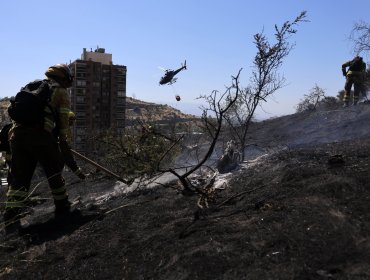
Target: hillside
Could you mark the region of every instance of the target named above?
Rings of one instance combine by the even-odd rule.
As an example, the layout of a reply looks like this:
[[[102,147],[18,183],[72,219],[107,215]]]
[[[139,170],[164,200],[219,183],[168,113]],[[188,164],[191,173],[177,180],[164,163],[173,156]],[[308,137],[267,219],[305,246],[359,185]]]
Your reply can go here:
[[[181,121],[187,121],[192,120],[196,118],[195,116],[182,113],[181,111],[167,105],[152,103],[139,100],[131,97],[126,97],[126,116],[128,125],[135,124],[136,120],[150,121],[164,123],[172,120]]]
[[[34,212],[22,219],[23,229],[18,235],[0,237],[0,279],[238,279],[370,279],[370,132],[368,125],[370,118],[370,105],[360,104],[359,106],[331,111],[319,111],[291,115],[253,124],[250,141],[256,144],[247,150],[248,157],[235,172],[217,175],[215,187],[208,196],[208,208],[197,208],[198,196],[183,196],[173,183],[149,189],[126,185],[112,180],[100,174],[93,174],[84,182],[80,182],[71,174],[65,173],[71,199],[77,202],[81,212],[62,222],[53,220],[53,207],[48,195],[46,183],[42,182],[34,192]]]

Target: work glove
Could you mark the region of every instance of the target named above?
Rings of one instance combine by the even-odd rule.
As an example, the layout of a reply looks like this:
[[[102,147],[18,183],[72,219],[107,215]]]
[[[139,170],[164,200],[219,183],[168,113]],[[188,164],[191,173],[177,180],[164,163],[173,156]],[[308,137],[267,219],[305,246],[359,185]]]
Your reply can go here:
[[[81,180],[85,180],[86,179],[86,175],[82,172],[81,168],[78,168],[78,169],[74,171],[74,174],[80,178]]]

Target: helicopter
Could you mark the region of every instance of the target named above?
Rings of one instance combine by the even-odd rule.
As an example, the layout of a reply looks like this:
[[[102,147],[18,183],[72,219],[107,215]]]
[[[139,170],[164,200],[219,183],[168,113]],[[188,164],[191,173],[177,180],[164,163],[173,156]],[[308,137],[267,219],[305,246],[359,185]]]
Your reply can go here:
[[[185,70],[187,69],[186,64],[186,59],[183,65],[182,63],[182,66],[176,70],[173,70],[169,69],[165,70],[165,73],[163,77],[161,77],[159,84],[162,85],[168,84],[170,85],[176,82],[177,78],[175,78],[175,75],[179,73],[181,71],[185,69]]]

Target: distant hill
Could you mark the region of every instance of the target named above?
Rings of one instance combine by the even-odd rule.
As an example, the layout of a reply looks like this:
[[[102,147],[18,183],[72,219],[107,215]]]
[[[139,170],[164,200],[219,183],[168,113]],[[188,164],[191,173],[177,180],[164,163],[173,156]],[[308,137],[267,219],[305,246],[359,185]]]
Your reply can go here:
[[[200,118],[193,115],[183,113],[179,110],[167,105],[153,103],[135,99],[131,97],[126,97],[126,114],[127,124],[129,125],[133,123],[137,120],[160,122],[167,122],[173,120],[190,121],[188,120],[198,119]]]

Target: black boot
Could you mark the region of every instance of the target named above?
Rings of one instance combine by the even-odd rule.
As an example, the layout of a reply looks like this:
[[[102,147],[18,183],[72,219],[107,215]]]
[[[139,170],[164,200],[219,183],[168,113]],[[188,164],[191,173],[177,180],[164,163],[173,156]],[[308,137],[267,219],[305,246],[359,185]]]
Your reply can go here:
[[[71,203],[67,200],[69,199],[65,199],[61,200],[56,200],[54,201],[55,205],[55,218],[60,218],[65,217],[69,215],[71,211]]]

